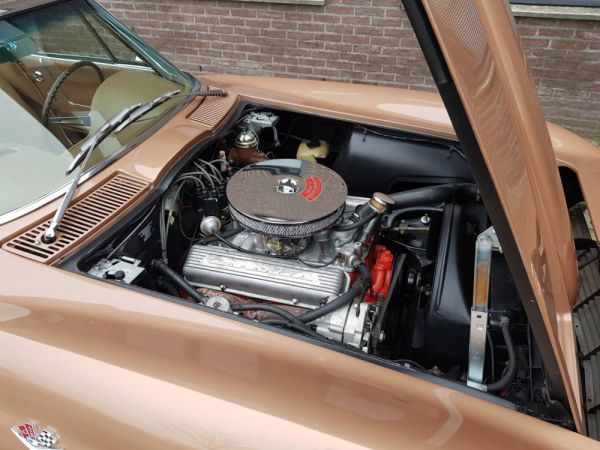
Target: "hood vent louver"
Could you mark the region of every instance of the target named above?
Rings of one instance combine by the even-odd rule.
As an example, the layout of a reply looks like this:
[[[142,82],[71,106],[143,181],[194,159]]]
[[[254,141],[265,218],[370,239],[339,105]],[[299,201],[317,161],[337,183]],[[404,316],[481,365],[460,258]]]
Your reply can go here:
[[[209,128],[214,128],[228,115],[229,111],[233,108],[237,101],[238,95],[230,93],[227,97],[206,97],[197,109],[189,116],[189,120],[193,121]],[[211,86],[209,89],[213,89]]]
[[[51,244],[45,244],[41,242],[41,237],[51,221],[47,220],[29,230],[4,243],[2,249],[41,262],[50,262],[68,251],[82,239],[103,225],[140,196],[147,189],[149,185],[146,181],[123,174],[117,174],[103,185],[69,207],[59,228],[57,240]]]

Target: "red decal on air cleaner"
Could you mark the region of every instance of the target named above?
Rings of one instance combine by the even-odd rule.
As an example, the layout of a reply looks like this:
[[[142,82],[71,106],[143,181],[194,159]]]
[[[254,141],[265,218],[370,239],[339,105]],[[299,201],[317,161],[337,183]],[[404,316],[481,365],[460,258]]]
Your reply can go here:
[[[307,201],[313,201],[322,193],[323,187],[321,179],[317,176],[313,177],[304,179],[305,183],[305,187],[301,194]]]

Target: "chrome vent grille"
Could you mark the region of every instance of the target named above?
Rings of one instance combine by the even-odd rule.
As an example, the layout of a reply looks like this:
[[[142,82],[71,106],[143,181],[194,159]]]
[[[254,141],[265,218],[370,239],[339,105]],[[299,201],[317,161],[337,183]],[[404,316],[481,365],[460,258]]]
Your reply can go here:
[[[237,101],[237,95],[231,93],[226,97],[206,97],[202,103],[189,117],[190,120],[210,128],[216,127],[226,116],[233,107]]]
[[[69,207],[58,230],[57,240],[51,244],[43,244],[40,238],[50,223],[49,219],[29,230],[8,241],[1,247],[5,250],[41,262],[50,262],[77,244],[80,240],[94,231],[111,219],[121,210],[132,203],[136,199],[150,186],[146,181],[123,174],[117,174],[103,185]]]

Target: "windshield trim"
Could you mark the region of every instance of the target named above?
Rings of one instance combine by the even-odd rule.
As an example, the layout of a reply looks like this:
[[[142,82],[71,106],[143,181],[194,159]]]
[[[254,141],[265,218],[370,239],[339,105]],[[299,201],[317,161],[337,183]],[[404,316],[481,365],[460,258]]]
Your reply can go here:
[[[140,144],[149,138],[183,109],[195,98],[200,89],[200,82],[194,78],[194,84],[188,96],[159,119],[150,127],[109,157],[100,162],[88,170],[80,179],[78,186],[85,182],[131,151]],[[66,181],[64,185],[57,189],[43,196],[28,204],[0,215],[0,226],[25,215],[59,198],[64,195],[72,182]]]

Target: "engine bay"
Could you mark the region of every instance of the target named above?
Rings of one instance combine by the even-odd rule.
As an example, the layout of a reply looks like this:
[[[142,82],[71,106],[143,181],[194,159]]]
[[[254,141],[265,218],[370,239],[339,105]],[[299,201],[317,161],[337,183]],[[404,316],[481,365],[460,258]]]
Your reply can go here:
[[[544,370],[521,301],[466,160],[457,142],[247,104],[213,141],[196,150],[164,186],[158,199],[76,258],[75,265],[79,272],[125,286],[133,286],[198,305],[343,349],[358,356],[367,354],[393,368],[424,373],[495,395],[516,405],[519,410],[566,426],[572,426],[564,409],[553,400],[545,382]]]

